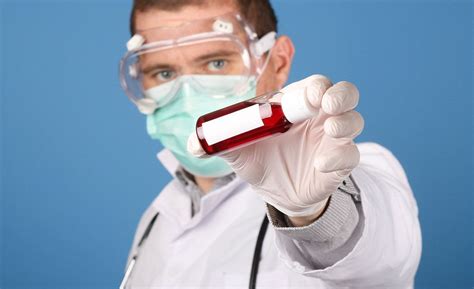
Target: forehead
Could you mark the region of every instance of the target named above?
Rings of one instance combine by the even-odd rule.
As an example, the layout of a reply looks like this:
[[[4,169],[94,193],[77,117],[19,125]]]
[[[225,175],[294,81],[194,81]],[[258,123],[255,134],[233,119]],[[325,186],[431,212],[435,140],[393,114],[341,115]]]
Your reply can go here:
[[[152,8],[142,12],[138,11],[135,16],[135,27],[137,31],[158,27],[177,26],[184,22],[185,22],[210,18],[232,12],[240,12],[234,1],[230,0],[221,0],[219,1],[210,1],[202,5],[190,5],[184,6],[178,10],[174,11],[168,11]]]

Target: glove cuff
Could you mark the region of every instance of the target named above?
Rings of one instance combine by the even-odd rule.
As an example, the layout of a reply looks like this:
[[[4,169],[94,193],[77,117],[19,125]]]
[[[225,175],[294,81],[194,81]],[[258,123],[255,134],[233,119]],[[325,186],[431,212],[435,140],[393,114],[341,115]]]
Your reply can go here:
[[[285,216],[267,203],[267,214],[272,224],[277,230],[287,236],[299,240],[318,242],[326,242],[334,239],[337,235],[339,241],[344,242],[349,238],[352,232],[359,221],[359,214],[353,200],[350,195],[341,191],[338,191],[332,194],[327,208],[323,215],[311,224],[303,227],[294,227],[286,221]]]
[[[301,209],[296,211],[294,210],[289,210],[273,203],[271,200],[265,200],[266,202],[277,209],[277,210],[290,217],[301,217],[313,215],[323,210],[326,205],[328,201],[329,197],[321,201],[310,206],[301,208]]]

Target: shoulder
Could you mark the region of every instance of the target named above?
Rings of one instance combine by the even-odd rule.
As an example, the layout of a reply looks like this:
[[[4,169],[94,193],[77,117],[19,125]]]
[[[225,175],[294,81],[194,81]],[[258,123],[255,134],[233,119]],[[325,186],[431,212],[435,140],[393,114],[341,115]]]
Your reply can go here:
[[[358,143],[357,146],[360,152],[360,162],[359,166],[368,170],[376,171],[387,176],[390,176],[399,180],[408,185],[408,181],[404,170],[402,166],[398,160],[391,151],[379,144],[371,142],[366,142],[364,143]]]
[[[166,205],[174,202],[178,199],[183,197],[182,188],[179,183],[177,179],[173,178],[160,192],[155,198],[149,205],[142,215],[138,224],[135,238],[140,235],[141,231],[144,231],[146,227],[149,222],[156,214],[158,212]]]
[[[402,199],[406,207],[417,214],[417,208],[416,201],[407,177],[401,164],[390,150],[376,143],[361,143],[357,145],[360,152],[360,162],[353,172],[357,186],[365,191],[366,203],[371,200],[379,205],[383,202],[389,201],[391,203],[396,203],[392,198],[397,198],[400,202]]]
[[[176,178],[173,178],[167,185],[163,187],[161,191],[150,204],[144,214],[145,215],[147,211],[151,211],[154,212],[158,210],[162,205],[167,203],[168,202],[172,202],[173,200],[182,196],[182,187],[179,182]]]
[[[161,191],[150,204],[144,212],[141,217],[138,223],[135,233],[132,245],[129,254],[128,262],[135,253],[137,246],[145,232],[147,227],[159,211],[160,206],[164,203],[171,201],[170,199],[177,195],[175,191],[179,191],[178,184],[176,179],[172,179]]]

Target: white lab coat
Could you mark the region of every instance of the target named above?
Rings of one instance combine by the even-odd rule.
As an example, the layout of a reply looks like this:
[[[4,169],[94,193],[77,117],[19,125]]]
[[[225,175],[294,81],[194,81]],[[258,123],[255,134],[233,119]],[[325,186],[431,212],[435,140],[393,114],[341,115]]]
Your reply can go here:
[[[252,190],[248,184],[238,178],[202,198],[200,211],[191,218],[191,200],[176,179],[167,185],[144,214],[139,224],[130,255],[137,254],[137,244],[151,218],[159,211],[159,216],[147,239],[140,248],[139,256],[127,288],[248,288],[253,253],[259,229],[266,210],[265,204]],[[361,155],[360,165],[351,174],[360,191],[364,220],[362,235],[350,253],[330,267],[318,270],[301,266],[304,261],[299,253],[295,253],[295,245],[290,239],[282,237],[270,224],[263,245],[256,288],[412,288],[414,276],[418,266],[421,252],[421,239],[417,206],[404,172],[399,163],[388,150],[374,143],[358,144]],[[173,171],[177,163],[168,156],[161,160],[169,170]]]

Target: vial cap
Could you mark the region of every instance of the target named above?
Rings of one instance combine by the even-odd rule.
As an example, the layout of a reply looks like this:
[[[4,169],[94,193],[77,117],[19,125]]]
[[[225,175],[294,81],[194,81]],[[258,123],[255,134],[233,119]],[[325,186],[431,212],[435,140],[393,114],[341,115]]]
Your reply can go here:
[[[297,123],[316,116],[318,115],[319,110],[312,107],[307,99],[307,87],[294,90],[285,92],[282,97],[281,103],[283,112],[288,121],[292,123]]]

